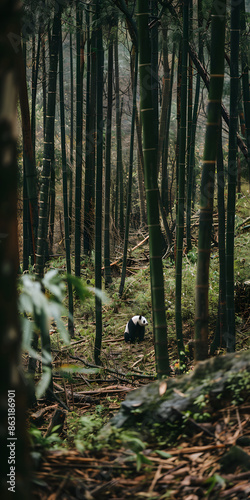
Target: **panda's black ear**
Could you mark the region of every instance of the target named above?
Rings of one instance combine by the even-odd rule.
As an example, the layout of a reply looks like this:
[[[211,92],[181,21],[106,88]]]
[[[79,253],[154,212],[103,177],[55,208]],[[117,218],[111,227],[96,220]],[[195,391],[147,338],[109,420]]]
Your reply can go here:
[[[139,317],[139,320],[141,320],[141,314]]]

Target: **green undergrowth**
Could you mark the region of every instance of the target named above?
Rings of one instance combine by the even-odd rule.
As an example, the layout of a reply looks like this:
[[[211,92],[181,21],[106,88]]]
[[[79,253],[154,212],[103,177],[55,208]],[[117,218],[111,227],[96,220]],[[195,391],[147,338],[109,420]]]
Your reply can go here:
[[[106,291],[108,299],[103,306],[103,338],[101,358],[103,364],[99,377],[108,376],[107,382],[112,375],[105,372],[105,368],[113,369],[117,373],[122,372],[127,374],[129,384],[133,378],[133,372],[138,370],[142,373],[156,377],[154,358],[153,331],[151,301],[149,264],[145,257],[149,253],[146,245],[142,248],[138,248],[129,265],[129,272],[126,278],[123,296],[119,297],[120,276],[113,276],[112,283]],[[73,413],[68,420],[68,446],[75,446],[75,439],[80,442],[87,441],[89,448],[99,442],[99,428],[106,424],[112,416],[112,407],[120,404],[121,400],[119,396],[92,406],[90,411],[85,414],[83,420],[78,415]],[[73,341],[82,341],[77,350],[76,355],[93,364],[93,357],[95,334],[95,298],[93,293],[81,303],[74,291],[74,311],[75,337]],[[194,336],[195,290],[197,254],[197,247],[193,248],[187,255],[183,255],[183,265],[182,276],[183,280],[182,291],[183,335],[186,346]],[[245,199],[241,198],[237,203],[243,206],[236,222],[235,253],[235,275],[237,283],[243,283],[248,280],[250,275],[250,256],[248,251],[250,240],[250,232],[244,223],[246,215]],[[163,262],[163,268],[165,284],[165,297],[170,363],[175,367],[178,358],[175,336],[175,270],[173,262],[166,258]],[[210,343],[213,338],[217,315],[219,287],[219,256],[217,247],[213,245],[210,262],[209,308],[210,316]],[[145,341],[140,344],[130,345],[124,343],[124,332],[127,321],[135,314],[143,314],[150,323],[146,329]],[[243,328],[245,319],[241,313],[237,314],[236,318],[237,336],[237,349],[246,348],[249,344],[249,331]],[[92,258],[85,258],[82,262],[81,274],[84,283],[94,287],[94,263]],[[65,260],[61,258],[56,261],[51,261],[50,266],[58,269],[60,273],[65,273]],[[57,335],[51,335],[52,345],[58,349],[59,343]],[[161,430],[156,425],[152,430],[154,436],[159,435],[159,442]],[[171,435],[175,436],[176,431],[175,427],[169,430]],[[69,354],[75,354],[75,348],[67,350]],[[122,438],[117,435],[114,441],[121,442]],[[106,446],[111,436],[106,437]],[[86,441],[85,434],[89,436]],[[102,287],[105,288],[103,279]],[[235,380],[231,384],[235,386]],[[236,393],[233,397],[238,398]],[[199,414],[199,407],[196,413]]]
[[[139,419],[133,431],[130,427],[118,428],[111,423],[105,418],[98,414],[87,414],[81,417],[75,413],[71,413],[68,417],[67,441],[63,444],[70,447],[76,447],[80,452],[84,453],[90,451],[98,452],[104,449],[113,449],[126,448],[136,454],[142,452],[146,447],[149,442],[153,443],[159,447],[174,443],[180,434],[180,429],[185,433],[187,419],[187,415],[183,414],[182,418],[178,422],[161,424],[150,420],[150,425],[148,426]],[[147,427],[147,437],[145,434],[145,424]]]
[[[124,344],[123,337],[126,323],[133,315],[141,314],[147,318],[149,325],[146,329],[145,343],[140,344],[140,354],[143,350],[143,346],[153,347],[153,334],[149,264],[144,264],[140,269],[134,258],[135,265],[130,267],[130,273],[126,278],[124,290],[122,297],[119,296],[120,277],[113,277],[111,285],[106,290],[106,294],[109,300],[103,307],[103,362],[109,362],[109,352],[113,350],[113,343],[116,339],[121,350],[120,357],[116,364],[122,363],[122,357],[131,362],[136,358],[137,350],[136,346],[128,346]],[[184,342],[186,343],[194,337],[195,291],[197,252],[195,246],[188,254],[183,256],[182,285],[182,309]],[[244,197],[236,201],[240,208],[236,223],[235,254],[235,273],[236,283],[243,283],[250,278],[250,258],[248,249],[250,244],[250,231],[244,223],[248,202]],[[86,343],[89,347],[87,354],[88,361],[92,361],[92,356],[95,333],[95,295],[88,296],[82,304],[75,295],[74,319],[75,323],[75,340],[86,338]],[[170,359],[177,359],[177,353],[175,334],[175,271],[174,264],[169,258],[162,262],[165,282],[165,298],[167,325],[170,350]],[[210,326],[210,341],[212,341],[216,323],[218,305],[219,283],[219,257],[218,248],[214,246],[211,253],[210,266],[209,300]],[[92,258],[85,258],[82,262],[82,279],[89,285],[94,286],[94,264]],[[51,261],[50,266],[58,269],[63,273],[65,269],[65,261],[61,258],[56,261]],[[139,261],[140,256],[148,252],[148,247],[144,245],[143,249],[136,249],[136,257]],[[239,335],[243,321],[239,313],[235,318]]]
[[[108,384],[112,374],[105,373],[106,368],[127,374],[129,384],[133,379],[133,370],[156,377],[154,361],[154,354],[149,265],[145,258],[140,268],[140,256],[148,254],[148,247],[144,245],[143,250],[138,248],[132,264],[130,264],[122,297],[119,296],[120,277],[115,277],[106,292],[107,300],[103,306],[103,340],[101,356],[102,366],[99,373],[86,375],[92,383],[91,388],[97,387],[96,378],[106,378]],[[142,429],[139,425],[137,434],[107,426],[108,422],[120,405],[122,398],[118,395],[111,395],[92,405],[82,416],[80,411],[69,412],[67,419],[67,437],[62,446],[76,447],[82,452],[94,450],[98,452],[104,448],[127,447],[134,458],[138,471],[144,459],[143,450],[145,446]],[[92,363],[95,337],[95,294],[88,295],[82,303],[74,291],[74,313],[75,335],[73,342],[82,341],[75,352],[75,347],[69,348],[66,352]],[[187,255],[183,255],[182,292],[183,336],[186,345],[193,338],[194,330],[195,295],[197,248],[194,247]],[[181,433],[184,437],[190,417],[200,423],[209,420],[206,395],[202,393],[195,402],[195,407],[191,413],[184,413],[181,421],[168,425],[167,438],[158,422],[152,426],[150,439],[160,447],[170,441],[174,442]],[[250,257],[249,253],[250,233],[246,222],[244,200],[240,199],[237,203],[243,204],[243,209],[236,222],[235,255],[235,275],[237,283],[243,283],[250,278]],[[173,262],[167,258],[163,263],[165,286],[165,299],[169,346],[169,354],[171,366],[177,361],[177,348],[175,338],[175,270]],[[211,253],[209,295],[210,331],[212,340],[216,322],[218,304],[219,282],[219,261],[218,248],[214,246]],[[127,322],[134,314],[143,314],[150,323],[146,329],[145,341],[140,344],[130,345],[124,343],[124,330]],[[240,403],[245,390],[245,382],[241,377],[233,376],[228,388],[234,402]],[[94,286],[94,264],[92,258],[85,258],[82,262],[82,281],[88,285]],[[243,342],[243,349],[249,346],[249,331],[242,329],[245,319],[240,312],[236,317],[237,339]],[[63,275],[65,271],[65,259],[61,257],[50,262],[50,267],[55,268]],[[55,329],[55,333],[51,337],[52,347],[58,351],[62,343]],[[67,358],[67,363],[78,363]],[[247,388],[249,391],[249,378],[247,378]],[[242,348],[238,343],[237,348]],[[132,367],[136,362],[136,368]],[[72,381],[74,385],[74,375]]]

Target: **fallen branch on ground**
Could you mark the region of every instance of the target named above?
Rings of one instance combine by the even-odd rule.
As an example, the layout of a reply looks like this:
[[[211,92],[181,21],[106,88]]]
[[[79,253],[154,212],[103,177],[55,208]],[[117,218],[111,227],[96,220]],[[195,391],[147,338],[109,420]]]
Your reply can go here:
[[[149,238],[149,236],[147,236],[147,237],[134,247],[130,250],[130,254],[132,252],[145,243]],[[123,256],[120,257],[120,258],[110,264],[110,267],[117,265],[123,258]],[[102,267],[102,270],[104,270],[104,267]]]

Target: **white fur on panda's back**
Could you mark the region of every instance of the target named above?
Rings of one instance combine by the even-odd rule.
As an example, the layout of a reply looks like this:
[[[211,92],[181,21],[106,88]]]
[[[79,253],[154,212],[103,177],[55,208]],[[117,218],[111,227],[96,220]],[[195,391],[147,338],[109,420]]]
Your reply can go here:
[[[135,315],[135,316],[131,318],[131,319],[135,325],[137,324],[139,319],[139,315]],[[126,324],[125,333],[129,333],[129,327],[128,329],[129,322]]]
[[[136,325],[138,322],[140,316],[138,315],[136,315],[131,318],[134,324]]]
[[[148,325],[148,323],[145,317],[139,315],[135,315],[137,316],[132,317],[132,320],[134,324],[140,323],[139,324],[140,326],[144,326]]]
[[[148,325],[148,323],[145,317],[141,316],[141,320],[139,320],[140,316],[141,315],[136,315],[131,318],[133,322],[136,325],[139,321],[140,326],[144,326]],[[129,333],[129,331],[128,327],[129,321],[126,325],[125,329],[125,333]],[[144,324],[143,321],[143,320],[145,320]]]

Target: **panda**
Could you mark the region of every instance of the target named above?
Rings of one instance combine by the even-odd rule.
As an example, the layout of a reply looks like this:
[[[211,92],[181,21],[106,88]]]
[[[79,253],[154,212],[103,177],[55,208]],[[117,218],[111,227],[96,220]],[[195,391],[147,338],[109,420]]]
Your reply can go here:
[[[146,318],[140,315],[136,315],[131,318],[128,322],[126,326],[124,336],[125,342],[129,342],[134,343],[137,338],[140,343],[144,338],[145,330],[145,326],[148,325]]]

